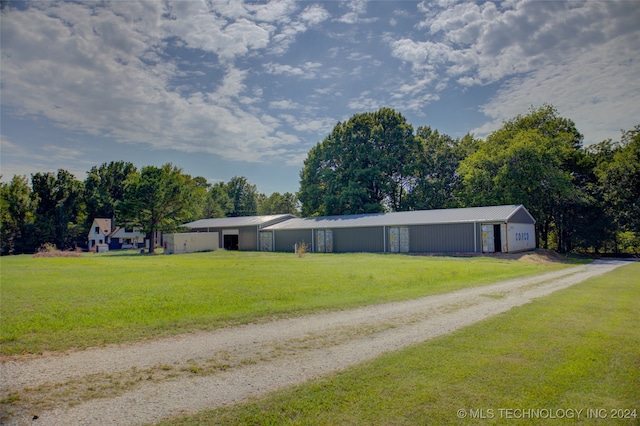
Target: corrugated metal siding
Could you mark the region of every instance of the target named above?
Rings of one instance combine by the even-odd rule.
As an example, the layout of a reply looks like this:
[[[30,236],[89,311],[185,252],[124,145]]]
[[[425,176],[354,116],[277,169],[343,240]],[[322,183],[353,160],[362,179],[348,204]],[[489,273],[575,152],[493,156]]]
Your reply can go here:
[[[511,215],[521,217],[519,210],[525,210],[522,205],[506,205],[504,206],[494,206],[451,209],[413,211],[371,214],[333,216],[309,218],[292,218],[266,228],[270,230],[315,229],[329,229],[367,227],[399,226],[447,224],[482,222],[489,223],[493,222],[498,223],[505,222]],[[529,217],[526,223],[531,223]]]
[[[294,245],[303,241],[309,246],[309,251],[311,251],[312,239],[310,230],[284,230],[280,231],[276,231],[274,238],[274,250],[284,252],[293,252],[294,248]]]
[[[198,228],[235,228],[253,226],[258,226],[263,227],[296,217],[290,214],[289,214],[284,214],[280,215],[249,216],[202,219],[182,225],[193,229]]]
[[[384,252],[384,236],[382,227],[368,227],[366,228],[343,228],[333,229],[333,252]]]
[[[239,228],[238,249],[246,251],[258,251],[258,240],[257,227],[253,226],[251,227]]]
[[[474,252],[474,224],[470,224],[455,224],[425,225],[409,226],[410,252]]]
[[[531,218],[529,214],[523,209],[519,209],[508,219],[508,223],[519,223],[532,224],[536,222],[531,219]]]
[[[224,246],[224,244],[222,230],[221,228],[193,228],[192,227],[191,232],[217,232],[219,236],[219,245],[222,249]]]

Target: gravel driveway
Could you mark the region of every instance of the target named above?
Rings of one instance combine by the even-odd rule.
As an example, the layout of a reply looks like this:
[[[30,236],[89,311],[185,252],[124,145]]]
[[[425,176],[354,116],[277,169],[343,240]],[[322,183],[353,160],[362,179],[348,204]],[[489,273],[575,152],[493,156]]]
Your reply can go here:
[[[169,416],[193,413],[200,410],[238,403],[285,386],[301,383],[401,348],[447,333],[613,269],[626,262],[607,260],[541,275],[402,302],[371,306],[352,310],[326,313],[198,333],[140,343],[114,346],[24,361],[10,361],[2,364],[2,400],[18,393],[20,397],[5,416],[4,424],[55,425],[122,425],[152,423]]]

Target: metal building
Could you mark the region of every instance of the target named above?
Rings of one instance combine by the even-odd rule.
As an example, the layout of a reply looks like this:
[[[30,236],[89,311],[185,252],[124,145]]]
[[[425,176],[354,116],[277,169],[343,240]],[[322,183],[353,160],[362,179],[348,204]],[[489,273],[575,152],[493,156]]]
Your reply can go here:
[[[305,241],[312,252],[377,252],[401,253],[405,252],[422,253],[434,252],[465,253],[514,252],[535,249],[535,220],[522,204],[497,206],[353,215],[333,216],[310,218],[293,218],[260,228],[260,250],[273,251],[292,251],[295,245]]]
[[[252,251],[265,250],[265,248],[260,248],[260,232],[264,227],[278,223],[296,217],[290,214],[282,214],[278,215],[252,216],[206,219],[202,219],[182,225],[185,227],[190,228],[191,232],[217,232],[219,235],[219,246],[228,250],[241,250]]]

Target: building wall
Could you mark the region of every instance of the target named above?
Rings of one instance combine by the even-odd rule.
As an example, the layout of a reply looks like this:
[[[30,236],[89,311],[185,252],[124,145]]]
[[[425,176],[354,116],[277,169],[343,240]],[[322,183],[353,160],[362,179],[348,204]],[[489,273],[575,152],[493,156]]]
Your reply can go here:
[[[362,228],[339,228],[333,229],[333,251],[338,253],[343,252],[384,252],[384,235],[382,227],[364,227]]]
[[[535,225],[531,224],[512,223],[508,223],[506,227],[507,237],[507,243],[508,251],[511,252],[526,251],[535,249],[536,245],[535,234]]]
[[[195,233],[183,233],[165,234],[164,238],[165,254],[179,254],[215,250],[220,249],[218,233],[213,232],[209,233]]]
[[[522,209],[521,209],[517,211],[516,211],[514,215],[507,221],[510,223],[514,223],[533,224],[535,223],[531,218],[527,212]]]
[[[294,248],[294,245],[304,241],[308,246],[311,252],[312,243],[311,230],[280,230],[274,232],[274,250],[282,252],[293,252]]]
[[[219,246],[224,249],[224,235],[228,235],[232,232],[235,236],[237,230],[238,240],[238,250],[255,251],[259,250],[257,240],[258,236],[257,231],[257,227],[253,226],[240,228],[236,227],[230,228],[210,227],[212,228],[192,228],[192,232],[200,232],[217,233],[219,236]]]
[[[474,223],[465,223],[462,224],[413,225],[409,227],[409,244],[410,252],[474,252],[475,248],[474,243]]]
[[[241,251],[257,251],[259,246],[258,245],[258,230],[256,226],[247,227],[239,228],[239,232],[238,249]]]

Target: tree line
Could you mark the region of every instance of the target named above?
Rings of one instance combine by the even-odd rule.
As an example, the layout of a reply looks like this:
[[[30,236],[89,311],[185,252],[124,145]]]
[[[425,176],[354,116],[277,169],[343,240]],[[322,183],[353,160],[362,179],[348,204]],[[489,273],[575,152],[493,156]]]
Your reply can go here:
[[[150,251],[155,247],[153,239],[157,231],[172,231],[178,229],[183,223],[204,218],[261,215],[284,213],[298,214],[299,206],[294,194],[276,192],[267,197],[244,177],[234,177],[227,182],[221,182],[211,185],[202,177],[193,177],[183,172],[181,168],[169,163],[160,167],[152,166],[142,167],[139,171],[131,162],[117,161],[92,167],[84,181],[77,180],[70,172],[61,169],[54,173],[32,173],[30,185],[26,176],[14,175],[11,181],[0,185],[1,221],[0,240],[2,254],[32,253],[45,244],[53,244],[61,250],[86,247],[88,233],[94,218],[111,218],[120,226],[136,226],[150,238]]]
[[[453,138],[427,126],[413,128],[401,114],[389,108],[355,115],[347,121],[338,123],[329,135],[310,150],[300,173],[300,188],[297,194],[276,192],[267,197],[244,177],[236,176],[229,181],[210,185],[204,177],[192,177],[173,164],[138,168],[125,161],[105,163],[89,170],[83,182],[67,171],[32,174],[30,183],[26,176],[17,176],[0,186],[2,254],[29,253],[45,243],[52,243],[61,249],[85,246],[87,234],[94,218],[113,218],[119,226],[137,226],[152,238],[155,230],[173,231],[186,222],[206,218],[292,213],[304,217],[509,204],[523,204],[537,220],[537,240],[540,247],[566,252],[574,250],[596,252],[640,252],[640,125],[622,133],[619,141],[608,140],[586,147],[573,121],[559,116],[554,106],[546,105],[510,119],[483,140],[468,134],[461,138]]]
[[[523,203],[536,220],[538,246],[565,252],[575,250],[595,252],[640,252],[640,125],[629,131],[623,131],[620,141],[607,140],[587,147],[583,147],[583,138],[572,120],[560,117],[552,105],[544,105],[503,123],[502,127],[481,140],[469,135],[455,139],[428,126],[413,128],[400,113],[388,108],[371,113],[357,114],[347,121],[338,123],[328,136],[311,149],[302,169],[299,197],[303,216],[373,213],[388,211],[452,208]]]

